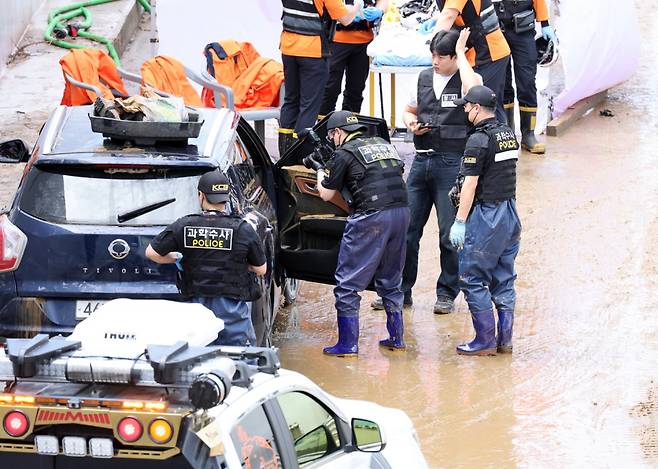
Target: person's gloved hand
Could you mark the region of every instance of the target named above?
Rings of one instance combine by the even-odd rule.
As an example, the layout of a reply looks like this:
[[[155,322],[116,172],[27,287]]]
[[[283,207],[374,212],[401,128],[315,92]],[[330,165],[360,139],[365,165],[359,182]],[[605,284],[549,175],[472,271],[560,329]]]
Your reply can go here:
[[[465,222],[455,220],[450,230],[449,237],[451,243],[454,248],[458,249],[462,249],[464,245],[465,237]]]
[[[311,155],[306,156],[302,161],[305,167],[317,171],[324,168],[324,164],[320,161],[319,161],[315,158],[314,154],[309,154]]]
[[[418,31],[422,34],[425,35],[432,33],[437,22],[435,18],[430,18],[421,24]]]
[[[555,42],[557,42],[557,38],[554,31],[553,27],[551,25],[547,25],[547,26],[542,27],[542,34],[543,38],[547,40],[551,40]]]
[[[382,18],[384,11],[376,7],[372,6],[374,7],[368,7],[363,10],[363,15],[366,20],[370,22],[375,22],[380,19]]]
[[[183,257],[183,254],[179,252],[174,253],[176,260],[175,264],[178,270],[182,272],[183,271],[183,267],[182,266],[181,261]]]
[[[363,21],[364,18],[363,17],[360,13],[357,13],[357,14],[353,20],[352,23],[354,23],[358,22]]]

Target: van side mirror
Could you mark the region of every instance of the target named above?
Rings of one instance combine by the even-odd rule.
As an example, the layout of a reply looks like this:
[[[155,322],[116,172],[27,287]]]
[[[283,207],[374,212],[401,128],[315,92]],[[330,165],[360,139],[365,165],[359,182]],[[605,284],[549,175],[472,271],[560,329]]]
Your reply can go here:
[[[0,163],[16,163],[27,162],[30,156],[28,148],[23,141],[19,139],[11,140],[0,143]]]
[[[353,444],[359,451],[366,452],[379,452],[383,450],[386,444],[382,435],[378,424],[369,420],[354,418],[351,423],[353,440]]]

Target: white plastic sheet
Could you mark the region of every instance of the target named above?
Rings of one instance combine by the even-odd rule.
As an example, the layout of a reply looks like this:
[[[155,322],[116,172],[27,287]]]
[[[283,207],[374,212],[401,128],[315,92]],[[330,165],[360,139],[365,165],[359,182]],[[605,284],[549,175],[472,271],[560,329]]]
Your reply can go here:
[[[633,1],[605,0],[561,0],[559,4],[560,15],[555,24],[560,43],[560,53],[565,75],[565,88],[554,100],[555,112],[559,115],[575,102],[621,83],[629,78],[634,72],[639,64],[640,50],[640,34],[635,5]],[[647,14],[656,14],[650,7]]]
[[[207,345],[217,338],[217,334],[223,329],[223,321],[215,316],[212,311],[200,304],[160,300],[115,299],[105,304],[76,326],[69,339],[82,341],[82,355],[99,355],[117,357],[132,357],[143,352],[147,345],[170,345],[180,341],[185,341],[192,346],[202,346]]]

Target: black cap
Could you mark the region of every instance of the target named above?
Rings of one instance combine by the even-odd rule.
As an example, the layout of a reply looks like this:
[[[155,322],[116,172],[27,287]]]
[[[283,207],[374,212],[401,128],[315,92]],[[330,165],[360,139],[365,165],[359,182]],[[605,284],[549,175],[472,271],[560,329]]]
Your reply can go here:
[[[479,104],[486,107],[495,108],[496,104],[496,94],[489,88],[485,86],[475,86],[470,88],[466,95],[462,99],[458,99],[453,102],[457,105],[462,105],[468,102],[474,104]]]
[[[359,123],[358,116],[352,112],[348,111],[340,110],[342,111],[336,111],[331,114],[327,122],[327,130],[331,130],[336,128],[340,128],[345,130],[349,132],[358,130],[365,127],[367,125]]]
[[[198,190],[205,194],[207,201],[212,204],[217,204],[229,201],[230,182],[226,175],[218,170],[217,170],[203,174],[198,183]]]

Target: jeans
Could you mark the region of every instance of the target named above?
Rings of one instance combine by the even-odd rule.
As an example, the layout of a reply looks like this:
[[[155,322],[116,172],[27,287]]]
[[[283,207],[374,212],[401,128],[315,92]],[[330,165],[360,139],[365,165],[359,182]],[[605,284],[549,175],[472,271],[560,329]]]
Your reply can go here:
[[[354,214],[348,218],[341,243],[336,271],[335,304],[338,316],[358,316],[360,304],[360,292],[366,289],[372,280],[378,295],[382,297],[385,310],[389,313],[402,312],[403,295],[400,289],[403,265],[405,256],[406,234],[409,221],[409,209],[404,207],[381,210],[367,214]]]
[[[221,297],[192,297],[189,302],[201,304],[212,311],[217,317],[223,320],[225,327],[220,331],[216,340],[212,345],[221,345],[244,346],[248,344],[252,346],[257,346],[256,341],[255,332],[251,318],[251,311],[252,303],[236,299]]]
[[[407,245],[405,265],[403,275],[402,290],[406,296],[410,296],[411,290],[417,279],[418,267],[419,244],[433,204],[435,206],[438,218],[441,273],[437,281],[436,290],[437,297],[444,296],[454,299],[459,294],[458,263],[458,254],[449,241],[449,233],[456,215],[456,210],[450,201],[448,193],[453,186],[458,175],[462,155],[458,153],[444,153],[434,152],[430,156],[417,152],[407,180],[407,189],[411,220],[407,234]]]
[[[521,224],[516,209],[514,199],[500,202],[482,202],[475,205],[466,222],[466,233],[464,247],[459,253],[460,281],[469,309],[473,313],[491,310],[493,302],[498,311],[514,312],[516,296],[514,286],[516,276],[514,264],[520,246]]]

